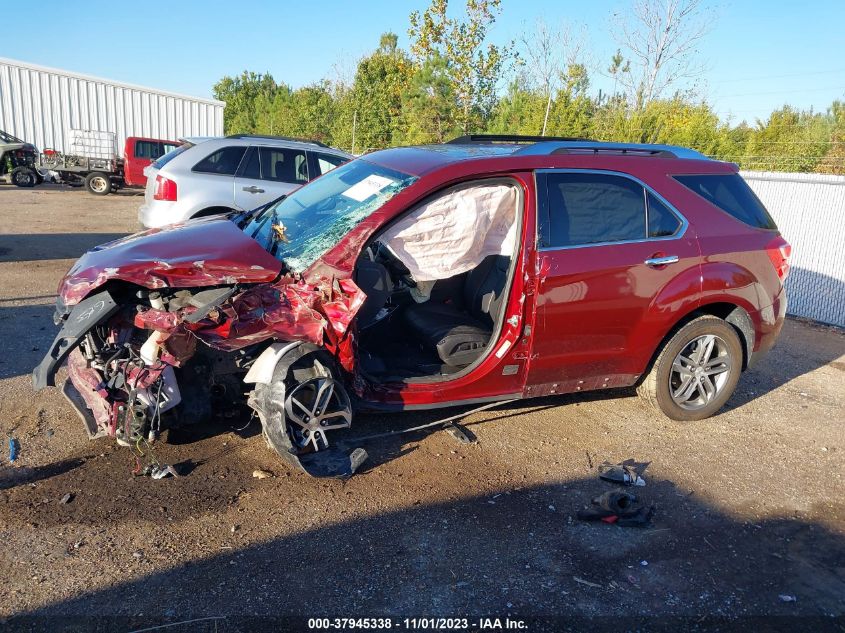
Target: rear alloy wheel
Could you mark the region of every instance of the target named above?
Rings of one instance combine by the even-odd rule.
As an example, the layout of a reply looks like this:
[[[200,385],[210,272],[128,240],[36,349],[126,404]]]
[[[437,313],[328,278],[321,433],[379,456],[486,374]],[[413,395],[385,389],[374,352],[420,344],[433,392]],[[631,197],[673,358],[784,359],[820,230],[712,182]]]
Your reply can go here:
[[[96,195],[106,195],[112,191],[112,186],[110,178],[107,174],[100,172],[91,172],[85,179],[85,185],[88,191]]]
[[[706,419],[722,408],[734,391],[742,369],[743,353],[741,342],[733,327],[721,319],[711,316],[703,316],[688,323],[675,333],[660,352],[649,373],[638,388],[638,393],[672,420],[690,421]]]
[[[30,188],[38,184],[38,174],[34,169],[24,166],[20,166],[13,169],[10,174],[11,183],[19,187]]]

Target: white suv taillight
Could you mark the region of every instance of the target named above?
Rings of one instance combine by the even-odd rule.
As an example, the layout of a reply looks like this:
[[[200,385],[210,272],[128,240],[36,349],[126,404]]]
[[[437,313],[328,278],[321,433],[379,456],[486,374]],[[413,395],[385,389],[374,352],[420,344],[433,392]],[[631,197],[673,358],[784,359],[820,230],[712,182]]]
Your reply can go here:
[[[156,200],[171,201],[177,201],[177,183],[159,174],[156,176],[154,194],[153,198]]]
[[[785,281],[788,275],[790,267],[789,262],[789,258],[791,254],[791,245],[786,240],[779,236],[766,246],[766,251],[781,281]]]

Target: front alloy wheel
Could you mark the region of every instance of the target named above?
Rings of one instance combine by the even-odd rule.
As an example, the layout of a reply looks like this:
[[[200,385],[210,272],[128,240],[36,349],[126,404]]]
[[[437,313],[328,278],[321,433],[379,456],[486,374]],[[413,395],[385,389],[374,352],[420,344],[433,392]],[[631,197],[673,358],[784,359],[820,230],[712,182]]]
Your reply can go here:
[[[715,414],[727,401],[735,390],[743,364],[743,349],[739,336],[733,326],[718,317],[702,316],[691,321],[679,329],[668,341],[660,351],[651,369],[638,388],[638,394],[672,420],[685,421],[701,420]]]

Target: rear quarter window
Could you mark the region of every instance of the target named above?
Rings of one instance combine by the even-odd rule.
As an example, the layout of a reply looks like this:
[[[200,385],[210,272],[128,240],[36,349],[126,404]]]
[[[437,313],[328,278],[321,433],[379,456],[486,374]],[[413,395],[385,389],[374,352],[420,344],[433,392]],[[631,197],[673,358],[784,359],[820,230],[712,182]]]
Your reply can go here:
[[[747,225],[757,228],[769,230],[776,230],[777,226],[765,207],[748,185],[738,174],[708,174],[704,175],[685,175],[673,176],[676,180],[695,193],[731,216]]]

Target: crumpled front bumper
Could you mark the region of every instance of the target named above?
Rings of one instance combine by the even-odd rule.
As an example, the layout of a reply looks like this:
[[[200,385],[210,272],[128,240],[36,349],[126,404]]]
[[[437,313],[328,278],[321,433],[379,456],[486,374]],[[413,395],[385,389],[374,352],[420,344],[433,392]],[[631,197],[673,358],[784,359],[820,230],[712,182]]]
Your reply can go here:
[[[108,291],[103,291],[92,295],[75,305],[65,319],[62,328],[51,345],[47,353],[39,364],[32,372],[33,386],[36,391],[48,386],[55,386],[55,374],[59,367],[87,333],[103,320],[109,318],[120,308]],[[55,318],[61,318],[60,313],[62,307],[57,305],[57,312]]]

